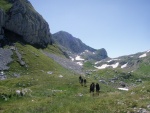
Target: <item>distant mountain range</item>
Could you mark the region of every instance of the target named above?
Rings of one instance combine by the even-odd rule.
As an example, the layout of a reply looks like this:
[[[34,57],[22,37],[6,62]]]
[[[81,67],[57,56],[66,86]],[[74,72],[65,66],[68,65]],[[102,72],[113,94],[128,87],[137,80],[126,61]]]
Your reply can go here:
[[[131,72],[138,69],[140,66],[141,65],[147,63],[149,66],[150,64],[150,51],[141,52],[134,54],[130,55],[122,56],[115,58],[109,58],[105,49],[104,48],[97,50],[93,48],[88,46],[85,44],[79,39],[74,37],[70,34],[64,31],[60,31],[52,35],[52,39],[54,42],[54,43],[58,44],[60,48],[68,54],[71,60],[82,66],[85,62],[89,61],[93,63],[94,68],[99,69],[103,69],[110,68],[114,69],[119,68]]]
[[[84,59],[89,60],[100,60],[104,59],[108,57],[107,55],[107,51],[104,48],[97,50],[93,48],[88,46],[85,44],[79,39],[74,37],[70,34],[64,31],[60,31],[52,35],[52,40],[57,44],[58,44],[61,49],[65,51],[72,57],[76,54],[77,55],[81,54]]]
[[[128,70],[132,71],[138,68],[140,64],[144,63],[148,63],[149,65],[150,57],[150,52],[148,51],[135,54],[131,55],[123,56],[116,58],[112,59],[108,57],[107,52],[104,48],[99,49],[95,49],[85,44],[79,39],[64,31],[60,31],[56,33],[52,34],[50,33],[50,29],[48,24],[44,19],[33,7],[31,3],[27,0],[8,0],[8,3],[4,0],[3,1],[5,4],[0,4],[0,18],[0,47],[3,47],[2,48],[6,45],[13,45],[13,43],[18,42],[26,42],[23,44],[29,44],[38,48],[47,48],[48,45],[53,45],[54,43],[59,46],[59,48],[66,57],[70,60],[82,66],[87,61],[91,62],[96,69],[115,68],[119,68]],[[5,5],[6,5],[11,7],[8,7],[4,8]],[[6,67],[6,63],[3,68],[2,69]],[[1,65],[3,64],[2,62]]]
[[[110,58],[104,59],[100,61],[95,62],[95,68],[100,69],[111,68],[115,69],[116,68],[122,68],[120,69],[131,71],[131,72],[137,70],[140,66],[141,65],[150,65],[150,50],[143,52],[141,52],[134,54],[123,56],[122,56],[115,58]]]
[[[150,50],[130,55],[113,58],[108,58],[107,51],[103,48],[97,50],[84,44],[80,39],[76,38],[67,32],[61,31],[54,34],[50,34],[49,26],[39,13],[37,13],[28,0],[0,0],[0,112],[8,113],[12,113],[15,111],[18,113],[27,113],[31,112],[36,113],[43,113],[41,112],[50,113],[85,112],[89,113],[93,112],[114,113],[150,113],[150,65]],[[90,94],[89,89],[92,82],[100,84],[100,94],[94,92]],[[83,85],[79,83],[78,78],[80,76],[88,81]],[[129,91],[124,93],[124,92],[119,90]]]

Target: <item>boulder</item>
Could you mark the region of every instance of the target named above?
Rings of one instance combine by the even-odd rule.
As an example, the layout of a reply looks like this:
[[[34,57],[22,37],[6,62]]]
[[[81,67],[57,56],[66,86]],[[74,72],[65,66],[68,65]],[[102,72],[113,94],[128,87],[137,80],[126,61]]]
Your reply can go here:
[[[36,11],[28,0],[11,0],[11,1],[13,5],[7,14],[7,17],[5,25],[5,29],[14,33],[22,37],[24,41],[32,45],[34,45],[38,47],[46,47],[50,42],[51,44],[51,36],[49,26],[48,24],[39,13],[36,12]]]
[[[120,83],[120,87],[121,85],[124,89],[126,86],[126,85],[122,80]]]

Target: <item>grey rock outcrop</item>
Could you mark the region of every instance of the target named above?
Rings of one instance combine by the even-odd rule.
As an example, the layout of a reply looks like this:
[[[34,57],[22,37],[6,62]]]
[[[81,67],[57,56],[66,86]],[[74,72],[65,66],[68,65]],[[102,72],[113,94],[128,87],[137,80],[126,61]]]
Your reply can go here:
[[[99,55],[99,59],[98,60],[104,59],[108,57],[107,55],[107,51],[103,48],[101,49],[100,49],[95,52],[98,57]]]
[[[90,54],[88,57],[88,59],[93,59],[98,61],[104,59],[108,57],[107,55],[107,51],[103,48],[101,49],[99,49],[94,52],[94,54]]]
[[[12,3],[12,6],[8,12],[7,12],[6,16],[4,16],[5,14],[1,9],[0,12],[0,33],[2,32],[3,34],[3,29],[11,32],[12,33],[19,35],[19,39],[20,38],[26,42],[32,45],[34,45],[38,47],[46,47],[47,45],[52,43],[51,39],[51,35],[48,23],[47,23],[39,13],[37,13],[31,4],[28,0],[10,0],[8,1]],[[8,36],[7,34],[7,38],[9,38]]]
[[[51,58],[59,64],[67,69],[68,69],[80,74],[83,74],[82,70],[82,66],[80,66],[74,62],[73,62],[66,58],[63,58],[54,54],[46,52],[43,51],[44,54]]]
[[[23,66],[27,64],[22,60],[22,56],[19,52],[17,48],[16,49],[16,54],[18,58],[18,61],[22,67]]]
[[[4,49],[0,48],[0,70],[7,70],[10,68],[7,66],[12,60],[11,55],[13,55],[13,52],[9,49]]]
[[[84,59],[89,60],[94,60],[99,61],[108,57],[107,55],[107,51],[103,48],[101,49],[96,50],[93,52],[89,51],[85,50],[85,51],[81,53],[81,55]]]

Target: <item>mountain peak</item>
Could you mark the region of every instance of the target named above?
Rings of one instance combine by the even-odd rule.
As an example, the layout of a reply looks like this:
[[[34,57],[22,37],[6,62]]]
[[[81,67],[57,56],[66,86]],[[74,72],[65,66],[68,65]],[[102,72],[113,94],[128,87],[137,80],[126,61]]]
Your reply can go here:
[[[60,31],[58,32],[54,34],[53,33],[53,37],[52,35],[54,41],[58,43],[59,45],[64,47],[68,49],[70,51],[74,53],[80,53],[86,50],[94,51],[96,50],[92,48],[83,43],[81,40],[73,36],[67,32],[63,31]]]
[[[57,43],[62,49],[64,49],[65,52],[66,50],[69,51],[74,54],[81,54],[88,59],[93,59],[98,60],[103,59],[108,57],[107,54],[106,50],[104,48],[97,50],[93,48],[88,46],[85,44],[79,39],[73,36],[67,32],[63,31],[60,31],[52,35],[52,38],[56,44]],[[90,51],[88,52],[85,51]]]

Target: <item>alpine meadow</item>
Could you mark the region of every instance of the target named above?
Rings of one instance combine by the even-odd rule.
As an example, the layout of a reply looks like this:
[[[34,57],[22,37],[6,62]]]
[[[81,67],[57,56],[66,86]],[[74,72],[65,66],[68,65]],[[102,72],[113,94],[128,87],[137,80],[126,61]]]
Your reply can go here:
[[[0,0],[0,113],[150,113],[150,50],[146,50],[142,52],[134,53],[129,55],[119,56],[115,58],[110,58],[105,48],[95,49],[87,45],[78,38],[65,31],[59,31],[53,34],[50,31],[49,25],[46,21],[36,10],[28,0]],[[94,92],[91,92],[90,83],[98,83],[101,88],[98,92],[94,86]],[[80,81],[79,76],[87,82]]]

